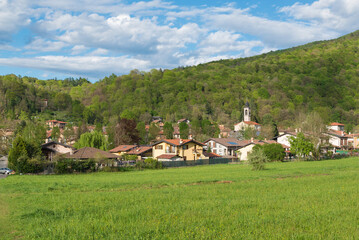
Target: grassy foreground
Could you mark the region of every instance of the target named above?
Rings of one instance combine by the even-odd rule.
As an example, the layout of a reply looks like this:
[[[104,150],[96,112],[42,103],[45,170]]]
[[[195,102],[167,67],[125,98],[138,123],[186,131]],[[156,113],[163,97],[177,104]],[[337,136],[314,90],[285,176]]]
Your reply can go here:
[[[136,172],[114,173],[99,173],[83,175],[41,176],[11,176],[0,181],[0,239],[100,239],[356,239],[359,235],[359,158],[315,162],[272,163],[267,165],[267,170],[258,172],[252,171],[248,165],[217,165]]]

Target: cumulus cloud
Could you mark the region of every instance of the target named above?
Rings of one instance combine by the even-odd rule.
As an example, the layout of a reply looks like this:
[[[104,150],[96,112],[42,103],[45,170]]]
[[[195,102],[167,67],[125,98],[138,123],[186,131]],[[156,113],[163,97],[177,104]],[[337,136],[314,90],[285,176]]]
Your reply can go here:
[[[359,27],[359,1],[347,0],[321,0],[313,2],[312,4],[307,4],[295,3],[294,5],[281,8],[280,11],[288,14],[293,17],[297,20],[303,20],[308,21],[314,24],[318,25],[341,32],[347,32],[357,30]]]
[[[15,1],[0,0],[0,41],[10,41],[13,35],[20,27],[28,25],[31,21],[29,17],[29,13],[27,10],[27,5],[25,0]]]

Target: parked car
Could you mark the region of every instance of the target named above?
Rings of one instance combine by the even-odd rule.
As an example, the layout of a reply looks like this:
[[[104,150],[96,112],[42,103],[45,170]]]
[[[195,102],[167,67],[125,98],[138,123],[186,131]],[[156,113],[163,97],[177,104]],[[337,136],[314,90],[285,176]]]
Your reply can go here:
[[[8,168],[0,168],[0,173],[5,174],[13,174],[16,173],[12,170]]]

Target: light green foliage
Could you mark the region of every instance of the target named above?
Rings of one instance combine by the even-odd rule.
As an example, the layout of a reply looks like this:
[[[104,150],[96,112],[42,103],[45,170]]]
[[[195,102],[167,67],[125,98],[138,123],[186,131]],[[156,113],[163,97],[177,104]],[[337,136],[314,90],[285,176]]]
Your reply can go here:
[[[359,234],[356,218],[359,213],[357,206],[359,195],[358,189],[359,182],[358,175],[359,167],[357,158],[315,162],[268,163],[265,171],[251,171],[250,166],[233,164],[130,172],[39,176],[11,176],[1,180],[0,189],[0,215],[1,229],[10,224],[10,230],[3,233],[2,239],[92,239],[356,239]]]
[[[304,159],[312,152],[314,148],[312,142],[311,144],[310,140],[305,137],[303,133],[299,132],[296,137],[291,137],[289,140],[289,141],[291,145],[291,153],[295,154],[298,158],[303,159]]]
[[[261,148],[253,148],[251,153],[248,154],[248,163],[252,166],[252,170],[264,170],[265,164],[267,161],[268,163],[268,158],[264,152],[265,151]]]
[[[74,145],[77,149],[85,147],[92,147],[100,149],[106,151],[108,150],[108,143],[105,137],[102,133],[95,131],[91,132],[88,132],[81,135],[80,138]]]

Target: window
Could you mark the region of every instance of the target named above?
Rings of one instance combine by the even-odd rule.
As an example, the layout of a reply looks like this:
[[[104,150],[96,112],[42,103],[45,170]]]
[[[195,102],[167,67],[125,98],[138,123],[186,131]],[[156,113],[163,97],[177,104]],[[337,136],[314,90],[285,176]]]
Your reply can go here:
[[[187,150],[188,149],[188,145],[184,145],[183,148],[183,150]]]
[[[162,150],[163,148],[163,146],[161,145],[157,145],[156,144],[155,149]]]

